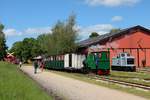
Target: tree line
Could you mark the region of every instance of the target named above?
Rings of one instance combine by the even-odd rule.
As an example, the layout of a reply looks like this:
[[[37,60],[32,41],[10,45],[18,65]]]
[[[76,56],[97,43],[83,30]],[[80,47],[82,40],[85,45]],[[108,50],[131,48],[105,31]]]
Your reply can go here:
[[[75,28],[76,23],[75,19],[75,15],[71,15],[66,21],[58,21],[54,26],[51,31],[51,32],[40,35],[36,38],[26,38],[22,41],[15,42],[12,47],[9,51],[9,52],[14,53],[15,56],[21,60],[25,62],[27,62],[28,59],[31,59],[36,56],[41,55],[54,55],[66,53],[72,52],[76,50],[76,41],[78,36],[77,31]]]

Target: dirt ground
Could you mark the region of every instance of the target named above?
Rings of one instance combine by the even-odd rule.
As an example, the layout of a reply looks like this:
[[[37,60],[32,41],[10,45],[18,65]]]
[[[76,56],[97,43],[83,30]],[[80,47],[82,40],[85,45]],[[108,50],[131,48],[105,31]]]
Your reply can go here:
[[[20,69],[40,84],[43,88],[52,93],[55,94],[61,98],[63,98],[69,100],[145,100],[147,99],[130,94],[115,90],[100,86],[99,86],[92,84],[84,82],[74,79],[63,76],[58,75],[50,72],[49,71],[45,71],[41,72],[39,69],[37,74],[32,73],[34,72],[34,71],[32,66],[24,66]]]

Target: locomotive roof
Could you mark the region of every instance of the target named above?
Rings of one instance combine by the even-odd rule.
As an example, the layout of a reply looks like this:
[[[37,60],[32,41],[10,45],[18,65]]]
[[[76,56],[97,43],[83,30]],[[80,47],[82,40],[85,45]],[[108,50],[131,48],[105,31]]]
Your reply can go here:
[[[140,30],[139,29],[147,32],[150,33],[150,30],[146,28],[139,25],[125,29],[121,30],[121,31],[114,33],[116,32],[112,33],[108,33],[103,35],[97,36],[99,37],[89,38],[87,39],[79,42],[78,44],[79,48],[87,47],[93,45],[94,45],[101,42],[106,41],[106,42],[109,41],[110,38],[114,38],[114,37],[123,35],[129,33],[135,32],[136,30]]]

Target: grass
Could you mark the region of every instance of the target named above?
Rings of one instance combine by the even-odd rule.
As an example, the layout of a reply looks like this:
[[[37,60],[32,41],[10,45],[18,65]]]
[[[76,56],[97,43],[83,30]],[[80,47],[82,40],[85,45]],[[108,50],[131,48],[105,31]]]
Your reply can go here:
[[[14,65],[4,62],[0,62],[0,100],[52,100],[52,97],[50,96],[39,87],[33,80],[29,78],[25,75],[19,70],[17,69],[16,65]]]
[[[123,72],[119,71],[121,72],[117,71],[112,71],[111,74],[112,77],[116,77],[129,78],[135,78],[146,79],[150,79],[150,73],[138,72]]]
[[[112,83],[107,82],[105,83],[101,81],[99,81],[93,78],[97,76],[95,75],[88,75],[76,73],[58,72],[60,71],[51,71],[51,72],[61,75],[72,78],[86,82],[102,86],[107,87],[109,88],[118,90],[129,93],[139,96],[149,99],[150,99],[150,91],[146,91],[137,89],[132,87],[125,87]],[[121,75],[119,73],[115,72],[113,73],[112,74],[112,75],[117,74]],[[127,73],[129,72],[126,73],[125,71],[125,76],[127,75],[128,77]],[[121,76],[124,76],[122,73]],[[146,75],[145,77],[147,77]]]
[[[111,78],[112,79],[124,81],[129,82],[141,84],[145,85],[150,86],[150,77],[150,73],[140,72],[126,72],[112,71],[110,76],[106,76],[107,78]],[[145,81],[148,80],[149,80],[149,81]]]

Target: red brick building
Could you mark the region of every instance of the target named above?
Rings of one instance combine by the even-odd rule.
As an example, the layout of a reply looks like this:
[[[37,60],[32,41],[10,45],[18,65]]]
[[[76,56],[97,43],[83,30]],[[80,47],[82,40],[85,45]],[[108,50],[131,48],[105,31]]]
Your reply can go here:
[[[110,56],[111,58],[117,55],[118,53],[123,52],[127,52],[131,54],[131,55],[135,57],[135,65],[138,67],[149,66],[150,68],[150,30],[141,26],[136,26],[129,28],[119,31],[121,32],[114,33],[110,33],[106,34],[93,38],[82,41],[79,44],[79,50],[83,52],[84,53],[86,53],[93,49],[93,50],[100,51],[109,48],[110,50]]]

